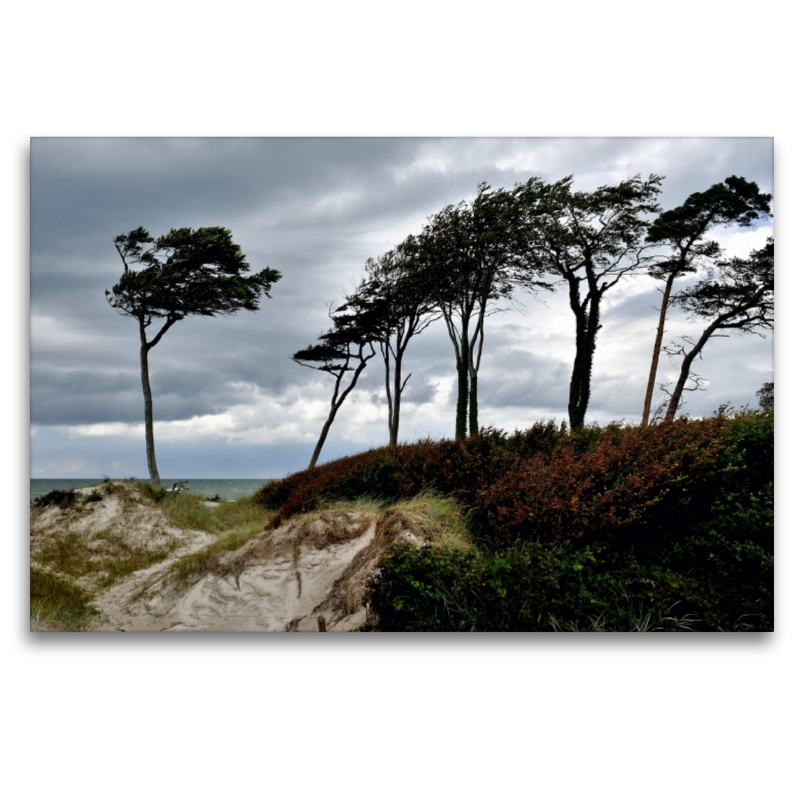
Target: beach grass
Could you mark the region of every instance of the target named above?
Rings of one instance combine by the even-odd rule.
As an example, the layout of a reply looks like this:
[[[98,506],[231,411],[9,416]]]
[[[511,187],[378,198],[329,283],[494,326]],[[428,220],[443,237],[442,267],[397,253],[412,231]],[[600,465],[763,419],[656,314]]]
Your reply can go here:
[[[30,611],[31,629],[36,630],[63,631],[84,631],[100,613],[92,604],[92,596],[86,591],[65,578],[35,567],[30,568]]]
[[[217,538],[208,548],[178,561],[177,573],[187,576],[202,570],[203,563],[212,560],[214,554],[237,549],[268,526],[273,514],[248,498],[210,503],[194,493],[153,491],[150,485],[132,480],[117,482],[103,482],[80,502],[76,491],[53,493],[32,505],[36,514],[53,505],[58,506],[64,523],[88,512],[95,502],[113,494],[131,512],[144,499],[153,503],[163,513],[162,524],[157,523],[145,540],[138,540],[110,527],[98,531],[70,530],[60,525],[49,535],[38,539],[36,548],[32,552],[30,609],[32,630],[86,630],[98,613],[92,604],[94,596],[138,571],[164,561],[180,546],[180,540],[169,535],[162,525],[208,533]]]
[[[204,531],[217,536],[216,540],[201,550],[181,557],[171,566],[171,573],[179,583],[185,583],[214,569],[220,554],[236,550],[267,529],[274,513],[255,503],[252,497],[241,498],[233,501],[222,501],[213,506],[198,496],[187,493],[168,493],[159,504],[173,523],[181,527]]]
[[[131,542],[124,535],[109,529],[94,533],[70,531],[62,535],[47,538],[36,553],[36,560],[38,564],[64,576],[83,579],[97,589],[104,589],[133,573],[164,560],[178,543],[166,539],[164,545],[153,548]]]

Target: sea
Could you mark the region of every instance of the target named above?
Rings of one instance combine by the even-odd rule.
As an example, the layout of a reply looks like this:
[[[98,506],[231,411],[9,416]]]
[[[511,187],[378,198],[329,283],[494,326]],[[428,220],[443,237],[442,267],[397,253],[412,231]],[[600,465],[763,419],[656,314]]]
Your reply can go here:
[[[189,479],[187,483],[187,491],[209,499],[218,496],[222,499],[233,500],[252,495],[266,484],[274,479],[252,479]],[[30,479],[30,502],[55,489],[64,490],[87,487],[102,482],[102,478],[67,478],[62,479],[50,478],[46,479]],[[169,490],[175,482],[186,480],[178,478],[161,478],[162,487]],[[140,479],[144,482],[150,482],[146,479]]]

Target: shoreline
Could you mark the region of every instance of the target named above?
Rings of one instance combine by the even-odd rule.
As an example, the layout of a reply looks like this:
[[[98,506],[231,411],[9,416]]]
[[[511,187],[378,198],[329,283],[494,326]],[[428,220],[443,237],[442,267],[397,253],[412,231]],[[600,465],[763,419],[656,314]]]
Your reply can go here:
[[[217,496],[224,500],[234,500],[252,495],[263,486],[275,480],[274,478],[189,478],[188,483],[188,491],[205,499]],[[80,489],[102,484],[104,478],[30,478],[30,503],[54,489],[65,491],[72,489]],[[162,478],[162,487],[170,489],[177,480],[185,481],[185,478]],[[148,478],[135,478],[136,482],[149,483]],[[120,478],[113,478],[114,481],[125,480]]]

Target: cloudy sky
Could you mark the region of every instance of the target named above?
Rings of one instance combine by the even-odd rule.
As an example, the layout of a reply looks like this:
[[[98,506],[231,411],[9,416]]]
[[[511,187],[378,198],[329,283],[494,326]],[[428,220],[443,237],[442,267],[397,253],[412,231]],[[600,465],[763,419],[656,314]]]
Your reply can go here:
[[[576,188],[589,190],[637,175],[663,174],[662,208],[670,208],[733,173],[757,182],[763,191],[773,193],[773,141],[768,138],[527,138],[33,138],[31,150],[31,477],[146,476],[137,325],[105,304],[104,291],[117,281],[122,267],[113,238],[142,225],[156,236],[174,227],[229,227],[254,271],[270,266],[284,275],[257,313],[243,312],[231,317],[185,319],[171,329],[150,355],[158,471],[165,477],[277,477],[306,466],[326,416],[333,379],[295,364],[289,357],[327,330],[327,303],[340,299],[363,272],[364,263],[420,230],[426,218],[448,204],[472,197],[479,182],[508,187],[535,175],[551,181],[573,174]],[[542,419],[564,420],[573,351],[573,320],[563,288],[543,297],[518,295],[519,304],[492,316],[488,326],[479,394],[481,424],[512,430]],[[640,415],[660,296],[654,280],[639,276],[616,287],[604,301],[588,420],[634,419]],[[401,412],[400,440],[454,435],[454,355],[441,322],[411,342],[407,363],[411,376]],[[697,369],[708,389],[688,395],[685,412],[692,415],[708,414],[725,402],[756,405],[755,391],[773,376],[773,337],[735,336],[711,340]],[[323,461],[388,441],[381,363],[374,360],[340,411],[322,454]],[[714,234],[729,254],[745,256],[772,234],[772,220],[764,220],[751,230],[720,229]],[[675,310],[668,320],[666,341],[697,333],[699,327]],[[676,373],[665,358],[658,380],[667,383]]]

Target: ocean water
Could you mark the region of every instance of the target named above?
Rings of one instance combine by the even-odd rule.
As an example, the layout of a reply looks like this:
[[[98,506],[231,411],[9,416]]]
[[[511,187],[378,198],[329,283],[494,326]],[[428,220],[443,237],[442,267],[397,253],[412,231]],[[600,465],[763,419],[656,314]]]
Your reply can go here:
[[[274,479],[190,479],[187,485],[189,492],[208,498],[218,496],[223,499],[232,500],[251,495]],[[102,478],[93,478],[81,479],[65,478],[63,479],[30,479],[30,501],[42,496],[55,489],[64,490],[89,486],[101,483]],[[162,487],[169,490],[174,482],[182,479],[170,478],[161,478]]]

